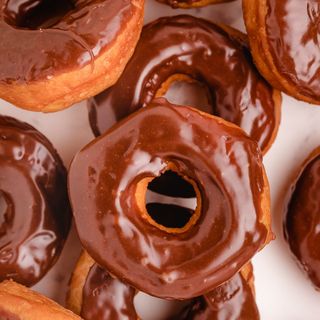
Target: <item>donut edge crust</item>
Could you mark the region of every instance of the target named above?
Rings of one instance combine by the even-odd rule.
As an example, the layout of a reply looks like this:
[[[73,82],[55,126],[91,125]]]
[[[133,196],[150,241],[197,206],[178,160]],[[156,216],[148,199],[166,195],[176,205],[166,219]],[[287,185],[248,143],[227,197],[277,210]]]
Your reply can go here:
[[[41,80],[34,83],[18,85],[19,84],[6,84],[0,83],[0,97],[20,108],[32,111],[43,112],[55,112],[66,108],[76,103],[95,95],[114,84],[120,76],[133,53],[141,32],[143,24],[144,8],[144,4],[145,0],[132,0],[133,5],[136,7],[136,11],[114,42],[110,44],[106,51],[95,59],[93,72],[91,63],[90,63],[79,69],[68,72],[55,76],[49,80]]]
[[[51,319],[60,320],[81,320],[81,318],[70,311],[62,307],[53,301],[11,280],[7,280],[0,284],[0,309],[13,314],[22,320],[53,320]]]
[[[257,1],[253,0],[243,0],[242,2],[244,21],[248,35],[250,50],[257,68],[269,83],[276,88],[299,100],[301,100],[313,104],[320,104],[320,101],[308,96],[303,95],[299,92],[299,88],[292,84],[287,80],[281,76],[280,72],[273,61],[273,60],[267,38],[266,26],[264,22],[267,14],[267,7],[266,0],[261,0]]]

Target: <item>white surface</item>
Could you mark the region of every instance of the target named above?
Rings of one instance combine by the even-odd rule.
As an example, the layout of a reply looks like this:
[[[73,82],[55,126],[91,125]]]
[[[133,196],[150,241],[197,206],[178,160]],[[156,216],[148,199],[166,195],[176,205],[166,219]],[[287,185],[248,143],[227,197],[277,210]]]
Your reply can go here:
[[[320,318],[320,296],[296,265],[283,238],[282,225],[284,196],[295,171],[311,150],[320,144],[320,108],[302,103],[288,97],[284,96],[281,125],[276,141],[264,160],[271,187],[273,224],[273,228],[277,238],[254,258],[257,300],[262,320],[315,320]],[[58,150],[67,165],[78,150],[93,138],[88,122],[85,103],[81,103],[65,111],[53,114],[40,114],[19,110],[0,100],[0,112],[28,122],[47,135]],[[243,29],[241,6],[240,1],[193,10],[174,10],[151,0],[147,0],[146,15],[147,22],[161,16],[186,13],[204,17],[211,21],[222,22]],[[79,244],[74,232],[72,232],[67,245],[59,262],[50,272],[35,288],[62,303],[64,302],[67,283],[71,272],[80,250]],[[161,314],[161,308],[158,301],[146,302],[146,297],[139,297],[140,304],[145,304],[139,310],[148,306],[149,316],[145,316],[144,320],[150,319],[155,320],[155,313]]]

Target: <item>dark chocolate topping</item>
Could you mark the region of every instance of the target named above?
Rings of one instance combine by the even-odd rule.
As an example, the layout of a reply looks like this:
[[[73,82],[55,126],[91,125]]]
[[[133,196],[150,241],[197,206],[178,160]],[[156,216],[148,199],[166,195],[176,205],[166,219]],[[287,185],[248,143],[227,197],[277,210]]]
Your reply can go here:
[[[131,0],[38,0],[0,0],[0,82],[8,83],[15,82],[22,83],[34,80],[44,80],[66,71],[76,70],[90,63],[107,49],[116,39],[128,19],[137,8],[133,5]]]
[[[173,320],[258,320],[260,318],[252,290],[241,274],[237,274],[231,280],[215,289],[209,293],[204,297],[195,298],[180,313],[169,318]],[[112,278],[108,273],[94,263],[89,272],[83,290],[83,296],[81,316],[86,320],[137,320],[137,316],[134,305],[134,297],[136,293],[134,289],[118,280]]]
[[[109,274],[97,265],[95,263],[89,271],[83,290],[83,298],[81,316],[86,320],[137,320],[137,316],[134,305],[134,297],[136,293],[135,289],[117,279],[112,278]]]
[[[320,99],[320,49],[319,45],[320,37],[320,0],[267,0],[266,2],[268,11],[265,20],[268,44],[275,64],[281,75],[291,84],[298,86],[298,90],[305,95],[316,99]]]
[[[90,122],[96,136],[103,133],[117,121],[149,103],[155,96],[160,87],[167,79],[176,74],[183,74],[203,83],[207,86],[213,106],[213,114],[219,116],[240,126],[254,139],[258,142],[262,149],[266,148],[272,137],[277,126],[277,112],[273,96],[273,90],[258,73],[253,64],[249,51],[243,43],[226,32],[220,27],[202,19],[189,16],[175,16],[177,17],[161,18],[144,27],[134,54],[117,83],[113,86],[89,101],[90,111]]]
[[[25,285],[32,285],[41,279],[55,262],[61,251],[69,230],[71,218],[66,182],[67,174],[62,162],[57,153],[49,141],[35,129],[29,125],[8,117],[0,116],[0,281],[7,279],[12,279]]]
[[[84,247],[97,263],[116,276],[142,291],[160,297],[181,299],[199,296],[229,279],[255,254],[266,240],[267,230],[261,221],[264,212],[261,203],[265,188],[261,155],[257,144],[236,126],[227,125],[218,118],[201,114],[197,110],[171,105],[164,99],[157,99],[148,107],[140,110],[115,126],[104,135],[95,140],[78,153],[74,159],[69,172],[69,192],[78,233]],[[183,233],[173,234],[163,231],[152,225],[141,215],[137,204],[136,191],[137,183],[144,178],[159,176],[173,162],[181,175],[188,177],[196,183],[201,193],[201,215],[196,224]]]
[[[285,232],[290,248],[313,283],[316,287],[320,288],[320,249],[319,245],[320,241],[320,160],[320,149],[309,159],[307,164],[302,167],[300,175],[294,186],[294,190],[289,203],[285,223]]]
[[[237,274],[229,281],[213,290],[204,297],[194,299],[189,305],[184,308],[180,314],[172,318],[172,320],[259,320],[260,318],[259,312],[255,300],[252,290],[241,274]]]

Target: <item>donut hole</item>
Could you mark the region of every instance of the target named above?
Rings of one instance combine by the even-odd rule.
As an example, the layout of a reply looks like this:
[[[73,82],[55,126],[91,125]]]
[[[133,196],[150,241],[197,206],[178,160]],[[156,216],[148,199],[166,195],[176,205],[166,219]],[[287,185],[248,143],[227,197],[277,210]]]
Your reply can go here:
[[[4,9],[4,13],[5,21],[12,26],[17,28],[35,30],[40,29],[44,29],[52,27],[62,20],[64,16],[70,12],[75,9],[75,5],[74,1],[70,0],[9,0],[6,5]]]
[[[137,313],[140,319],[147,320],[158,320],[173,319],[178,318],[177,316],[184,307],[190,303],[189,299],[184,301],[170,300],[166,300],[150,296],[142,292],[138,292],[134,299],[134,305]],[[157,310],[157,313],[155,314],[154,310]]]
[[[190,229],[193,224],[194,226],[200,215],[200,193],[194,181],[180,175],[174,171],[169,169],[156,178],[146,178],[139,183],[137,189],[139,202],[138,203],[142,216],[151,224],[161,230],[170,233],[181,233]]]
[[[170,77],[162,84],[156,95],[158,97],[166,97],[168,101],[174,104],[186,106],[191,106],[196,108],[202,111],[210,114],[214,114],[214,109],[212,101],[212,93],[210,93],[209,89],[204,82],[199,81],[186,75],[178,74]]]

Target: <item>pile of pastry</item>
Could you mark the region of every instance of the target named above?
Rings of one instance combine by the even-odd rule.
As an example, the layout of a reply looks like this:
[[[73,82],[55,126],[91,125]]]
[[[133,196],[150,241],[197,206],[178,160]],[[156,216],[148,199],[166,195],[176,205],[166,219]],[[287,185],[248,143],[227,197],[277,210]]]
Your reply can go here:
[[[139,291],[168,300],[186,300],[185,305],[169,319],[252,320],[260,318],[255,299],[253,269],[250,262],[254,255],[272,240],[269,185],[262,160],[275,139],[280,121],[281,91],[300,100],[320,104],[319,4],[305,0],[259,1],[243,0],[243,13],[248,35],[232,28],[186,14],[161,18],[143,26],[145,0],[22,0],[0,0],[0,97],[21,108],[39,112],[56,112],[87,99],[90,125],[96,138],[76,154],[68,171],[54,147],[44,135],[28,124],[6,116],[0,116],[0,280],[0,320],[77,319],[92,320],[139,319],[134,300]],[[291,250],[316,287],[320,287],[320,250],[318,245],[320,216],[320,149],[316,149],[301,166],[289,191],[287,210],[284,214],[284,231]],[[69,232],[73,217],[83,250],[72,276],[65,308],[29,289],[47,274],[60,255]],[[165,97],[172,85],[181,82],[199,86],[209,102],[205,105],[184,106],[170,103]],[[158,0],[174,8],[202,7],[222,0]]]

